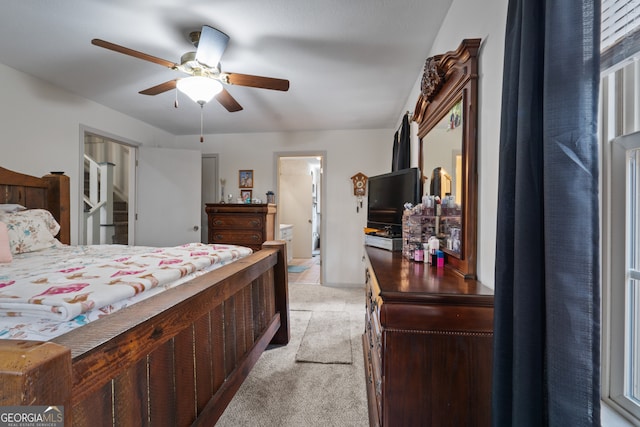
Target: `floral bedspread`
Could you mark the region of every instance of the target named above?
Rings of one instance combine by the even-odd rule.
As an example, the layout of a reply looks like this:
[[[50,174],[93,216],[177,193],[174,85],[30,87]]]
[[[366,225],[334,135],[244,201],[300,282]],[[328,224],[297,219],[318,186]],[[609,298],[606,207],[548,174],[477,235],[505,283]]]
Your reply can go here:
[[[119,245],[89,246],[64,246],[16,256],[10,265],[0,265],[0,338],[48,340],[81,325],[104,316],[230,262],[251,254],[251,249],[233,245],[207,245],[199,243],[192,243],[170,248],[134,247]]]

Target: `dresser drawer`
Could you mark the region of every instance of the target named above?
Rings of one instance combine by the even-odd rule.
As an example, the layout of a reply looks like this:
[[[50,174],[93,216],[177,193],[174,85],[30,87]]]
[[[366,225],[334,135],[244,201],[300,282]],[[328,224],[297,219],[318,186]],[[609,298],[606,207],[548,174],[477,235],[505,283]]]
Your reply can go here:
[[[381,414],[382,392],[383,382],[381,352],[381,341],[379,331],[379,327],[376,326],[378,323],[375,317],[367,319],[365,328],[366,344],[368,347],[368,361],[370,364],[370,368],[373,386],[378,406],[378,413]]]
[[[221,214],[209,216],[209,227],[217,229],[224,228],[260,230],[264,228],[264,221],[263,217],[256,215]]]
[[[375,383],[376,381],[373,373],[372,358],[368,342],[368,339],[365,332],[362,336],[364,363],[367,399],[368,403],[369,421],[370,426],[380,427],[381,398],[375,391]]]
[[[379,295],[380,291],[375,277],[368,267],[365,272],[365,284],[366,306],[364,344],[367,348],[365,350],[368,365],[370,394],[375,397],[374,406],[379,420],[382,419],[383,403],[383,381],[382,368],[383,364],[382,355],[382,330],[379,317],[380,313],[380,306],[382,302]]]
[[[242,245],[252,245],[261,244],[264,240],[263,234],[260,230],[256,231],[246,230],[223,230],[217,229],[210,232],[209,239],[209,243],[222,243]]]

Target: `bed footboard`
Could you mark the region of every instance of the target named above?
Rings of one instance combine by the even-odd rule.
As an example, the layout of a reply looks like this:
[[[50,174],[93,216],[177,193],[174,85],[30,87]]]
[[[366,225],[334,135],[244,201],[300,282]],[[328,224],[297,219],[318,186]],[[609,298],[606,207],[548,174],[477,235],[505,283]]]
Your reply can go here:
[[[161,426],[214,425],[237,390],[269,343],[284,345],[289,342],[289,319],[286,256],[284,242],[267,242],[259,252],[194,279],[190,282],[167,291],[45,343],[8,340],[0,340],[0,406],[19,405],[56,405],[65,407],[65,425],[84,426],[109,425],[138,425]]]

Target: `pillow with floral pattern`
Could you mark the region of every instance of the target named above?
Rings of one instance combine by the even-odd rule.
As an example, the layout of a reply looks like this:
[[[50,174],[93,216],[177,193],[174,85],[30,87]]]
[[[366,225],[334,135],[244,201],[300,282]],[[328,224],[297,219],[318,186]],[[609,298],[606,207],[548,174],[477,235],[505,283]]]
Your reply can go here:
[[[48,210],[41,209],[31,209],[22,211],[10,213],[0,213],[0,221],[5,222],[8,232],[10,249],[12,254],[18,254],[36,251],[48,248],[56,245],[58,240],[54,237],[59,232],[60,226]]]

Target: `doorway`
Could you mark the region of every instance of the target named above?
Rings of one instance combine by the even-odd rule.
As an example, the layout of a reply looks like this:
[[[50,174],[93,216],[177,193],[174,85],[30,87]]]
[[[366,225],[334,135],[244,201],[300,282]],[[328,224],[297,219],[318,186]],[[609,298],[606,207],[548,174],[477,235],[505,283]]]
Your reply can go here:
[[[296,153],[292,154],[276,153],[277,165],[278,218],[281,228],[287,228],[292,229],[293,238],[291,246],[292,258],[289,262],[289,281],[295,283],[304,283],[321,284],[323,276],[322,258],[323,248],[322,244],[323,240],[322,236],[324,231],[322,211],[324,196],[324,169],[325,153]]]
[[[81,244],[121,244],[128,245],[133,244],[135,232],[135,217],[132,205],[135,199],[135,190],[136,182],[135,166],[137,155],[137,147],[107,136],[84,130],[83,147],[83,174],[81,199],[82,203],[82,224],[79,235]]]

